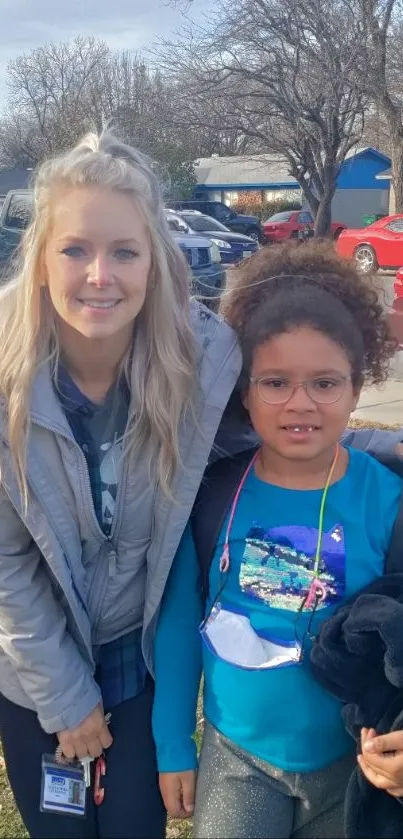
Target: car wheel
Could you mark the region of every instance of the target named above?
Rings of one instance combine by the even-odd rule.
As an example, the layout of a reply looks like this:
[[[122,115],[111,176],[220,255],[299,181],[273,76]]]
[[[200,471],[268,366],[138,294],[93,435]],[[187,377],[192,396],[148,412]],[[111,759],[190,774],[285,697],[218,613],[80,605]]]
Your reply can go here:
[[[354,255],[355,257],[356,266],[360,273],[368,274],[379,269],[375,252],[371,246],[367,245],[360,245],[356,250]]]

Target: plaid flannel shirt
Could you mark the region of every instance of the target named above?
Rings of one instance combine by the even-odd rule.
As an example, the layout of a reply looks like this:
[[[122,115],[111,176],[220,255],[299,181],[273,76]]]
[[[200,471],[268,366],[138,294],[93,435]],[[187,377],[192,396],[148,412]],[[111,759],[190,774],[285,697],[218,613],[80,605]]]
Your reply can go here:
[[[95,647],[93,651],[96,665],[95,677],[100,687],[105,709],[111,708],[139,694],[144,689],[147,671],[141,648],[142,629],[138,628],[111,642]],[[57,378],[57,394],[70,425],[75,439],[85,455],[88,469],[95,512],[99,523],[106,536],[110,535],[110,523],[103,521],[102,500],[102,483],[100,469],[100,458],[96,443],[90,432],[91,418],[99,408],[81,392],[64,368],[60,365]],[[130,395],[125,381],[120,388],[120,394],[128,409]]]

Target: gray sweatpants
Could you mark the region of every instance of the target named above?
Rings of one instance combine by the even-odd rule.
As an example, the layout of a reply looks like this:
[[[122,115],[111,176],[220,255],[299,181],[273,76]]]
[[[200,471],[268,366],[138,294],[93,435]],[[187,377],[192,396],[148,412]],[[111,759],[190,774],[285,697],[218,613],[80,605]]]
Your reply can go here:
[[[343,820],[343,803],[348,780],[355,764],[355,755],[351,754],[320,771],[308,773],[294,773],[281,770],[239,748],[206,722],[201,754],[197,786],[193,835],[198,839],[273,839],[339,839],[344,835]]]

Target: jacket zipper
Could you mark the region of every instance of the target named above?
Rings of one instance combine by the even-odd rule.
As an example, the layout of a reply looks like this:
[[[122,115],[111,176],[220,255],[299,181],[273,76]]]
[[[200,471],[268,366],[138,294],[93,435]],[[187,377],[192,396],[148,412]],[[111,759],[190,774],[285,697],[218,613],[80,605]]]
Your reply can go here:
[[[80,474],[83,479],[86,486],[87,495],[91,502],[91,525],[95,526],[98,534],[102,539],[103,543],[113,546],[108,551],[108,556],[112,557],[112,562],[111,567],[113,567],[113,560],[116,568],[116,553],[112,536],[114,528],[112,523],[111,535],[107,536],[102,529],[97,518],[95,511],[88,468],[84,455],[79,445],[74,441],[80,454]],[[116,508],[115,510],[114,520],[116,513]]]
[[[116,501],[116,506],[110,535],[106,536],[98,521],[95,511],[88,468],[86,461],[85,456],[73,435],[69,436],[65,431],[46,422],[34,420],[37,424],[54,433],[64,437],[70,444],[72,442],[79,454],[80,463],[79,467],[81,476],[86,486],[87,493],[90,509],[90,524],[96,530],[104,545],[108,545],[108,578],[115,577],[117,565],[117,555],[116,546],[114,538],[115,534],[115,525],[120,497],[119,486]]]

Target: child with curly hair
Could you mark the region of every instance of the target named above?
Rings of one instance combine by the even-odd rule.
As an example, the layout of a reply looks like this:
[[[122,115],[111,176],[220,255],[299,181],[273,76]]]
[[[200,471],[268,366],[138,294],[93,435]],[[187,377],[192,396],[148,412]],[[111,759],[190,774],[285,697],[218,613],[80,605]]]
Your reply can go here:
[[[168,582],[157,629],[154,728],[162,794],[170,815],[185,816],[192,812],[196,765],[195,717],[200,676],[203,668],[205,728],[198,775],[194,828],[195,837],[321,837],[325,839],[342,836],[344,792],[355,761],[354,744],[344,729],[340,702],[315,681],[308,658],[312,640],[337,607],[382,574],[402,491],[402,479],[364,452],[349,448],[340,441],[363,385],[385,381],[394,348],[384,313],[372,289],[351,265],[339,259],[329,245],[314,242],[298,248],[286,246],[264,249],[241,266],[222,307],[224,315],[237,333],[244,358],[239,397],[259,440],[257,447],[211,466],[196,503],[192,525],[185,533]],[[200,553],[215,516],[217,532],[203,587],[200,583]],[[228,476],[238,469],[236,485]]]

